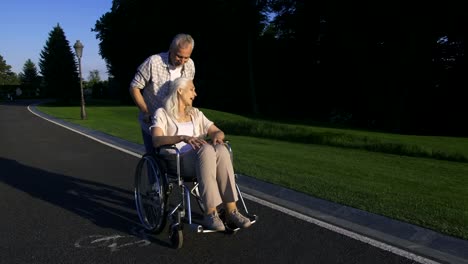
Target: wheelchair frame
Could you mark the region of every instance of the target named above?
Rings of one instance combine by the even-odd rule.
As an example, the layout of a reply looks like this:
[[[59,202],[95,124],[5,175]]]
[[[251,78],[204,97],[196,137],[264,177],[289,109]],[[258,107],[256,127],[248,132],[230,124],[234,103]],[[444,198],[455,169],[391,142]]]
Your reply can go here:
[[[134,188],[134,192],[136,207],[140,221],[146,230],[152,233],[157,234],[161,233],[165,226],[168,219],[170,221],[169,232],[169,238],[174,248],[181,248],[183,244],[183,235],[184,225],[188,225],[191,231],[198,233],[218,232],[218,231],[206,229],[199,223],[192,218],[191,197],[195,199],[202,213],[205,213],[205,209],[200,197],[198,189],[199,184],[195,176],[187,177],[181,175],[180,162],[180,150],[174,145],[163,146],[154,153],[147,153],[142,156],[137,165],[135,176]],[[176,173],[169,172],[166,165],[166,161],[163,160],[163,156],[168,154],[159,154],[162,149],[171,149],[175,151],[175,155],[176,161]],[[252,224],[256,222],[257,216],[249,213],[241,192],[236,182],[236,188],[246,216],[251,220]],[[169,207],[169,197],[176,187],[181,195],[175,206]],[[228,149],[231,159],[233,163],[233,156],[231,146],[227,140],[224,144]],[[228,226],[225,222],[226,230],[226,232],[236,232],[240,228]],[[192,188],[187,184],[192,183]],[[224,213],[220,213],[221,218]],[[236,180],[238,175],[235,173]]]

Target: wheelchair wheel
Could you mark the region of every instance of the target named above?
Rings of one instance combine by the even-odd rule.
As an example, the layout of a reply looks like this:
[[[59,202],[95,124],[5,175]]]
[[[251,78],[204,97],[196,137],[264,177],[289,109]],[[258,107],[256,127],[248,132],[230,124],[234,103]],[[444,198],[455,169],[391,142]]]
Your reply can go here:
[[[173,226],[171,229],[170,234],[170,240],[173,247],[174,248],[178,249],[182,248],[183,244],[183,231],[178,228],[177,226]]]
[[[155,233],[159,233],[164,229],[166,222],[167,212],[166,208],[167,204],[167,186],[166,179],[162,173],[161,167],[151,154],[145,154],[140,160],[137,166],[135,178],[135,187],[134,191],[136,206],[139,218],[145,229]]]
[[[169,231],[169,237],[171,244],[173,248],[178,249],[182,248],[183,242],[183,225],[181,216],[181,212],[182,211],[178,210],[171,215],[171,225]]]

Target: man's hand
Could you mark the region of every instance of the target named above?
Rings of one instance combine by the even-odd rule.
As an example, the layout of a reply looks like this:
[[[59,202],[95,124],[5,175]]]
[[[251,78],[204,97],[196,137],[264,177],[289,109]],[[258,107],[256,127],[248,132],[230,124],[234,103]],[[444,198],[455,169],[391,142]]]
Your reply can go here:
[[[149,113],[145,113],[143,117],[143,122],[147,123],[147,124],[151,123],[151,115]]]

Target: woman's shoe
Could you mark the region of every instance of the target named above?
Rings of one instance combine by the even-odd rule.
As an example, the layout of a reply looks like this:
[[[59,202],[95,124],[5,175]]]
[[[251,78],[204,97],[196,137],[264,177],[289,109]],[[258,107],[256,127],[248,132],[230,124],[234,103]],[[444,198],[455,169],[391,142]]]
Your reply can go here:
[[[226,214],[226,220],[228,225],[234,225],[240,228],[246,228],[250,226],[252,224],[251,223],[250,219],[244,216],[236,209],[236,210]]]
[[[217,212],[216,211],[211,214],[207,215],[205,215],[204,220],[204,227],[211,230],[220,231],[225,231],[225,226],[223,222],[220,218]]]

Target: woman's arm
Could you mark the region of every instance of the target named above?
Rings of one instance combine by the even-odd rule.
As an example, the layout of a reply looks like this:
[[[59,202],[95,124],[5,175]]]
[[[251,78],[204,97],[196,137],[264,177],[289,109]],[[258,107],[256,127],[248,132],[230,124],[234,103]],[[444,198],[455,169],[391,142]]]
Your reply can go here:
[[[176,144],[183,141],[184,142],[191,145],[193,149],[196,149],[202,147],[200,146],[207,143],[205,140],[195,137],[184,135],[164,136],[163,130],[159,127],[153,127],[152,130],[152,136],[153,146],[156,148],[160,147],[164,145],[171,145]]]
[[[156,148],[160,147],[164,145],[171,145],[176,144],[182,141],[183,141],[183,136],[177,136],[179,135],[171,136],[164,136],[163,130],[159,127],[153,127],[152,130],[152,136],[153,146]]]
[[[207,135],[211,138],[212,142],[214,145],[218,144],[222,144],[224,143],[225,133],[213,124],[209,127]]]

